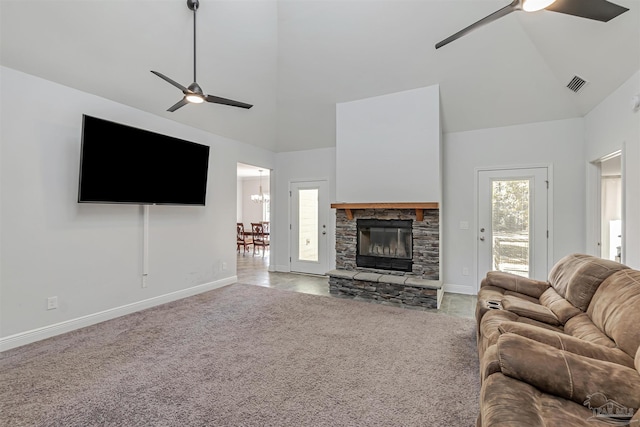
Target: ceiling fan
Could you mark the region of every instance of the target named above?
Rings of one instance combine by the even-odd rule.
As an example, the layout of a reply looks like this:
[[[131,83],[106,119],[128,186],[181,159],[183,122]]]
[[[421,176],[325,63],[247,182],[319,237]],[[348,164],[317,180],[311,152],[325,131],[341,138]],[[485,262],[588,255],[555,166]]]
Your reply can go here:
[[[534,12],[543,9],[584,18],[606,22],[629,10],[629,9],[607,1],[608,0],[513,0],[510,4],[478,21],[436,44],[435,47],[437,49],[449,43],[484,25],[494,21],[512,12],[523,10],[527,12]]]
[[[168,77],[156,71],[151,72],[181,90],[185,96],[182,99],[168,109],[169,112],[173,112],[189,103],[196,103],[208,102],[248,109],[252,107],[253,105],[216,96],[210,95],[206,95],[196,81],[196,13],[199,6],[199,0],[187,0],[187,5],[189,9],[193,11],[194,23],[194,40],[193,47],[194,53],[193,57],[194,81],[187,88]]]

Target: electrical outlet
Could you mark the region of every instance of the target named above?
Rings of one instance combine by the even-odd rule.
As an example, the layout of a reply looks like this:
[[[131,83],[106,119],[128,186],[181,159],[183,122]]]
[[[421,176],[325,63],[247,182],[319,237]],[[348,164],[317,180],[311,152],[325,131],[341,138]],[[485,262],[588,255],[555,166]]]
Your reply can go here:
[[[462,270],[462,275],[465,276],[469,276],[469,271],[468,267],[463,267]]]
[[[57,309],[58,307],[58,300],[57,296],[47,297],[47,310]]]
[[[227,262],[223,261],[221,263],[221,270],[226,271],[227,269]]]

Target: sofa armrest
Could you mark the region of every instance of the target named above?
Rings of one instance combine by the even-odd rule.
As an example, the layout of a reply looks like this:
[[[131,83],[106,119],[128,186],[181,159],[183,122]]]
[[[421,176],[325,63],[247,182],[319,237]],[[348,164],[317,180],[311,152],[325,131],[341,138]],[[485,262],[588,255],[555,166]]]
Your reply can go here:
[[[500,336],[497,344],[501,370],[503,374],[531,385],[545,393],[561,397],[582,404],[598,393],[624,407],[635,409],[640,408],[640,372],[625,366],[577,355],[512,333],[507,333]]]
[[[567,351],[571,353],[590,358],[614,363],[632,368],[634,368],[634,359],[618,348],[612,348],[590,342],[562,333],[519,322],[509,321],[504,321],[498,327],[500,334],[513,333],[556,348]]]
[[[481,382],[483,381],[491,375],[498,372],[501,372],[500,363],[498,356],[497,345],[493,345],[486,349],[486,350],[480,359],[480,376]]]
[[[541,296],[544,291],[550,287],[549,283],[523,277],[509,273],[497,271],[490,271],[486,276],[482,282],[482,286],[495,286],[507,290],[523,294],[531,297],[538,298]]]

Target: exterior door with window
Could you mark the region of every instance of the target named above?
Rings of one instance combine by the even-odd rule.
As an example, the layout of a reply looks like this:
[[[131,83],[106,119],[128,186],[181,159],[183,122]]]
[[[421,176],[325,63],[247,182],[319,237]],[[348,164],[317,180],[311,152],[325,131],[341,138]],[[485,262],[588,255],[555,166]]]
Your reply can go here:
[[[540,280],[546,280],[548,273],[547,266],[548,256],[548,171],[546,167],[539,168],[492,170],[478,170],[478,220],[477,224],[478,240],[477,267],[478,278],[484,277],[488,271],[502,271]]]
[[[327,190],[328,186],[326,181],[308,181],[291,183],[291,246],[290,267],[292,272],[297,272],[324,275],[328,270],[328,236],[327,221],[329,206]]]

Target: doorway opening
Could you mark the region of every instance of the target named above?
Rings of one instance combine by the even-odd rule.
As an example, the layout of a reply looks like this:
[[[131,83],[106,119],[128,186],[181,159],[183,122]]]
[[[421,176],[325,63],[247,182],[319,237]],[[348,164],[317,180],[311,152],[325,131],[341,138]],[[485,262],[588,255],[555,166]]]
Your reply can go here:
[[[269,260],[271,235],[271,207],[270,184],[270,170],[263,167],[241,163],[237,163],[237,206],[236,213],[238,231],[241,224],[246,240],[246,245],[236,247],[241,255],[258,255]],[[256,244],[254,233],[260,231],[260,245]],[[238,235],[238,240],[242,237]]]
[[[596,163],[599,169],[599,218],[598,222],[600,231],[598,245],[601,258],[622,262],[624,254],[623,245],[623,190],[622,167],[622,156],[620,151],[619,151],[598,160]]]

